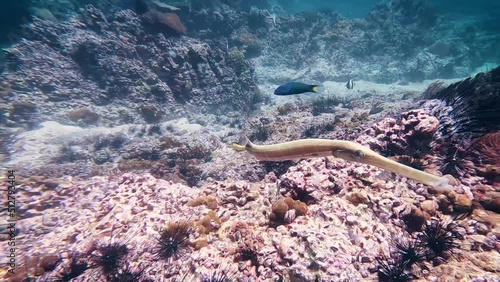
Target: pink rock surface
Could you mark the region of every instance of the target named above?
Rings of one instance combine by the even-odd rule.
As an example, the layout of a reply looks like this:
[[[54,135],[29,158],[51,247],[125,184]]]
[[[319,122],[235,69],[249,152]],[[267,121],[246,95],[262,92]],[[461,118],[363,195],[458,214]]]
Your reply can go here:
[[[471,200],[458,194],[448,195],[430,194],[423,185],[372,166],[327,157],[299,161],[280,176],[271,171],[260,181],[250,182],[245,179],[218,181],[208,179],[197,188],[156,178],[146,173],[123,173],[112,176],[98,176],[82,180],[69,177],[57,179],[27,179],[18,187],[17,198],[19,218],[17,225],[20,231],[17,256],[37,260],[44,254],[55,254],[63,259],[52,272],[41,273],[41,279],[51,279],[61,272],[75,254],[81,254],[82,260],[89,262],[89,250],[95,243],[122,242],[128,246],[127,267],[133,270],[144,270],[142,281],[175,281],[184,277],[196,281],[222,268],[234,272],[236,281],[270,281],[282,277],[296,281],[314,281],[318,276],[324,281],[373,281],[377,278],[375,257],[382,253],[389,255],[393,238],[408,236],[406,229],[409,217],[416,222],[453,209],[458,202],[465,207]],[[465,237],[461,254],[475,262],[467,266],[467,272],[451,272],[449,267],[433,268],[419,281],[440,277],[439,272],[445,268],[447,277],[485,277],[491,280],[499,270],[490,264],[481,264],[481,261],[500,261],[498,228],[487,213],[476,217],[474,225],[469,219],[458,221]],[[168,262],[160,260],[154,255],[160,231],[169,223],[184,220],[196,222],[211,212],[205,205],[194,206],[186,205],[189,201],[203,196],[216,197],[217,207],[214,211],[221,220],[215,231],[203,235],[197,230],[187,239],[193,244],[184,250],[183,255]],[[404,114],[400,122],[389,118],[383,119],[358,136],[358,142],[375,147],[394,143],[397,148],[405,149],[412,137],[431,136],[438,126],[434,119],[418,109]],[[290,196],[308,204],[307,214],[291,218],[289,223],[272,227],[268,219],[272,203],[284,196]],[[101,281],[99,269],[90,269],[72,281]],[[463,185],[460,194],[481,185],[481,178],[460,179]],[[482,235],[471,238],[476,249],[469,248],[468,235]],[[250,157],[244,157],[251,167],[259,164]],[[251,253],[251,258],[242,253],[243,249]],[[451,258],[447,265],[457,265]],[[238,168],[233,168],[232,174],[238,173]],[[28,269],[29,275],[35,275],[32,269]],[[197,247],[197,242],[206,242]]]

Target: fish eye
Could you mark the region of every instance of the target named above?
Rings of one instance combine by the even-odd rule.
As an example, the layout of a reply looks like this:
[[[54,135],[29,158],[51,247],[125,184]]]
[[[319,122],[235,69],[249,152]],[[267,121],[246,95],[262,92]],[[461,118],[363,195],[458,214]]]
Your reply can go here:
[[[365,155],[362,150],[357,150],[354,152],[354,156],[357,158],[364,158]]]

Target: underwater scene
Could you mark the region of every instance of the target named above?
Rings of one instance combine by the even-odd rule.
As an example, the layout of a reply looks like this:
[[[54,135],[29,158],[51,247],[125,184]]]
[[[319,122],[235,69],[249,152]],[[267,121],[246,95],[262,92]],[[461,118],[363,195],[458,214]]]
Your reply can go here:
[[[500,1],[496,0],[142,0],[0,0],[0,188],[2,192],[0,226],[0,281],[181,282],[349,282],[363,281],[500,282]]]

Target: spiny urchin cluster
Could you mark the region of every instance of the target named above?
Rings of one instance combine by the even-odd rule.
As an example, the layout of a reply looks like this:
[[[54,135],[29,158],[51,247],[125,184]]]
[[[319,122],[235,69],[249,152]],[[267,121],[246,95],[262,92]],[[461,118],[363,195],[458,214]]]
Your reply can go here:
[[[432,218],[426,224],[423,231],[417,233],[415,239],[409,238],[395,240],[391,256],[382,255],[376,258],[378,265],[378,280],[384,282],[401,282],[414,280],[415,276],[412,270],[414,266],[427,270],[426,261],[431,261],[435,263],[440,263],[452,256],[454,250],[461,246],[454,240],[461,237],[457,231],[457,225],[452,222],[446,222],[439,218]]]
[[[56,273],[46,275],[47,280],[40,281],[49,281],[68,282],[87,272],[91,280],[95,281],[112,282],[125,282],[148,281],[144,278],[146,268],[142,266],[138,267],[133,267],[128,263],[130,250],[126,243],[122,241],[110,241],[108,242],[93,242],[85,252],[81,253],[75,253],[63,263]],[[162,260],[168,263],[173,259],[177,259],[183,255],[186,248],[190,246],[189,236],[194,231],[192,222],[186,221],[181,221],[179,222],[169,223],[165,228],[159,231],[160,235],[153,250],[156,260]],[[231,281],[232,272],[218,269],[220,270],[207,277],[199,277],[198,281]],[[194,281],[192,279],[180,281]]]
[[[424,103],[424,107],[434,116],[438,119],[440,124],[437,141],[433,144],[434,150],[439,151],[441,155],[441,171],[445,174],[460,175],[465,168],[470,168],[463,159],[472,153],[467,149],[471,146],[471,141],[486,134],[500,131],[500,123],[498,123],[500,116],[498,109],[500,106],[500,66],[487,73],[480,73],[476,77],[463,80],[444,88],[438,83],[431,84],[428,90],[425,91],[422,98],[429,100]]]
[[[62,265],[59,271],[44,277],[39,281],[64,282],[69,282],[83,274],[90,269],[94,270],[90,277],[93,281],[116,282],[137,282],[142,280],[144,269],[136,270],[132,270],[126,262],[126,257],[128,253],[128,247],[124,244],[117,242],[110,242],[98,245],[94,243],[90,249],[84,253],[74,253],[69,257],[67,262],[61,261]]]
[[[431,91],[423,98],[439,100],[442,103],[426,103],[432,114],[437,117],[441,125],[439,131],[442,136],[449,142],[473,139],[490,132],[495,132],[500,130],[500,124],[497,122],[500,118],[500,112],[497,110],[500,106],[500,66],[487,73],[481,73],[473,78],[469,78],[453,84],[443,89],[439,89],[436,91]]]

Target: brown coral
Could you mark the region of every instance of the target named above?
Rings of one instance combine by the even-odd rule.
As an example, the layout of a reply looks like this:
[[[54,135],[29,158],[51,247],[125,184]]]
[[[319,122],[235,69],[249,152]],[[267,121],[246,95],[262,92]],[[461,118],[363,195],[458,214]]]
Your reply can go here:
[[[187,202],[187,206],[194,207],[202,205],[205,205],[208,209],[215,210],[217,209],[217,199],[213,196],[202,196],[195,199],[193,199]]]
[[[289,223],[293,221],[296,216],[305,215],[308,209],[306,204],[298,200],[294,200],[290,197],[286,197],[278,200],[273,203],[271,209],[272,209],[271,213],[269,217],[270,221],[274,223]]]
[[[195,223],[197,230],[200,234],[207,234],[211,232],[216,231],[220,228],[221,224],[221,220],[218,216],[214,211],[210,210],[206,216],[205,216]]]

